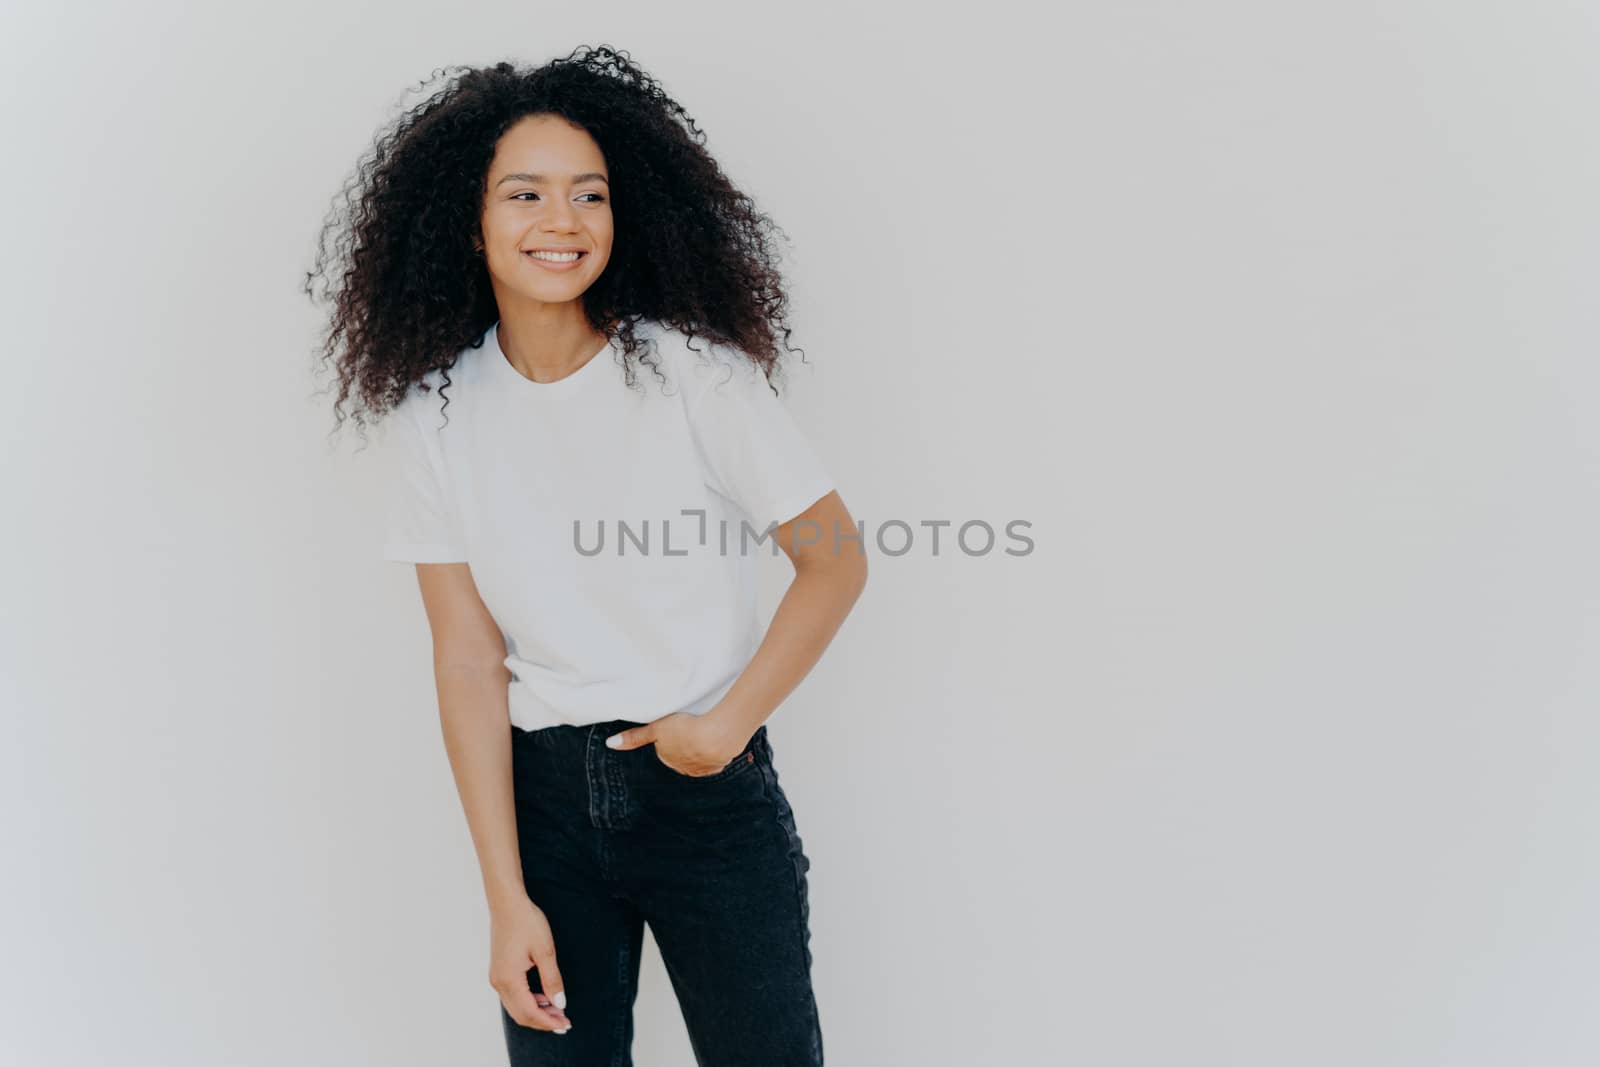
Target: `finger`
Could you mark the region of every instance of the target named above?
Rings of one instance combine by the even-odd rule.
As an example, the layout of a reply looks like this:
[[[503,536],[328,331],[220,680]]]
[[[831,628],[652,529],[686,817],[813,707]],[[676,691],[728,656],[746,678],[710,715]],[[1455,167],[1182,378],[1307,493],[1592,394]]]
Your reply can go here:
[[[508,1014],[521,1026],[554,1031],[570,1028],[570,1022],[562,1012],[552,1007],[541,1006],[524,975],[501,986],[497,985],[497,990]]]
[[[628,750],[640,747],[653,741],[652,731],[648,725],[628,729],[609,736],[606,740],[606,745],[615,750]]]
[[[550,997],[541,992],[535,992],[535,998],[540,1007],[550,1014],[557,1014],[565,1018],[564,1007],[557,1007]],[[564,1004],[564,994],[562,994],[562,999]]]
[[[509,1015],[522,1026],[549,1031],[563,1031],[570,1028],[570,1021],[562,1014],[555,1013],[553,1009],[541,1007],[530,989],[525,986],[521,989],[512,991],[509,995],[503,993],[501,998]]]
[[[569,1028],[571,1024],[563,1009],[556,1006],[550,997],[541,992],[534,994],[537,1003],[546,1014],[559,1020],[558,1030]]]
[[[555,954],[553,950],[547,954],[536,956],[535,962],[543,991],[553,1005],[549,1010],[565,1019],[566,998],[563,983],[557,963]]]

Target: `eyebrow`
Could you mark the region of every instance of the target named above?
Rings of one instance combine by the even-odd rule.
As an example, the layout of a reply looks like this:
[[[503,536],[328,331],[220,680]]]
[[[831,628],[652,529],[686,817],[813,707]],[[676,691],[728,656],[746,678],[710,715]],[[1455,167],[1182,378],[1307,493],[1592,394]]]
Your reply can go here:
[[[531,173],[510,173],[502,177],[496,184],[496,188],[508,182],[521,181],[537,184],[544,184],[547,176]],[[590,181],[596,181],[605,182],[609,187],[609,181],[605,175],[595,172],[586,172],[571,176],[573,184],[579,184]]]

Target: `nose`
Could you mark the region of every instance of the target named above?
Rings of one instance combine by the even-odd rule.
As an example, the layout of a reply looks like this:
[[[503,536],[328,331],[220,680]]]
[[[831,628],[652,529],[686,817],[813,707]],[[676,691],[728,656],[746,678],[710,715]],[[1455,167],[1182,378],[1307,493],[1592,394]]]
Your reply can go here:
[[[574,207],[568,200],[553,200],[548,211],[544,213],[543,230],[557,232],[571,232],[577,229],[575,222],[577,215]]]

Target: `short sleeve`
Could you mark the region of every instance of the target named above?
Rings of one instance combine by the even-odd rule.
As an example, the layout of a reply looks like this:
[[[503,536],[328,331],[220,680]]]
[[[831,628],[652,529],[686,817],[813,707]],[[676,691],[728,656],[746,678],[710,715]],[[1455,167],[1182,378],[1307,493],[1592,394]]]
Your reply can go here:
[[[421,415],[432,406],[422,402],[435,394],[414,389],[385,419],[381,471],[381,558],[389,561],[413,563],[465,562],[467,558],[449,487],[444,476],[437,432],[424,431]]]
[[[779,396],[775,395],[760,368],[734,350],[719,346],[692,370],[692,387],[687,393],[689,421],[707,476],[705,484],[743,508],[758,531],[793,519],[834,488],[833,478]]]

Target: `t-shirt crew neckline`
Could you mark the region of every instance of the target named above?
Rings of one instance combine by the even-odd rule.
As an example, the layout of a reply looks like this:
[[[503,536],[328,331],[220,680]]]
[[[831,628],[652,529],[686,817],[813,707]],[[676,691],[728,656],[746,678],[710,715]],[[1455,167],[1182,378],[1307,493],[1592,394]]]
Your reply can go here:
[[[513,388],[519,388],[529,393],[550,397],[564,396],[581,387],[585,382],[598,376],[600,372],[600,366],[611,361],[609,357],[616,345],[609,338],[605,346],[574,371],[562,378],[551,382],[538,382],[528,378],[514,367],[499,344],[499,321],[490,327],[486,345],[500,374],[511,381]]]

